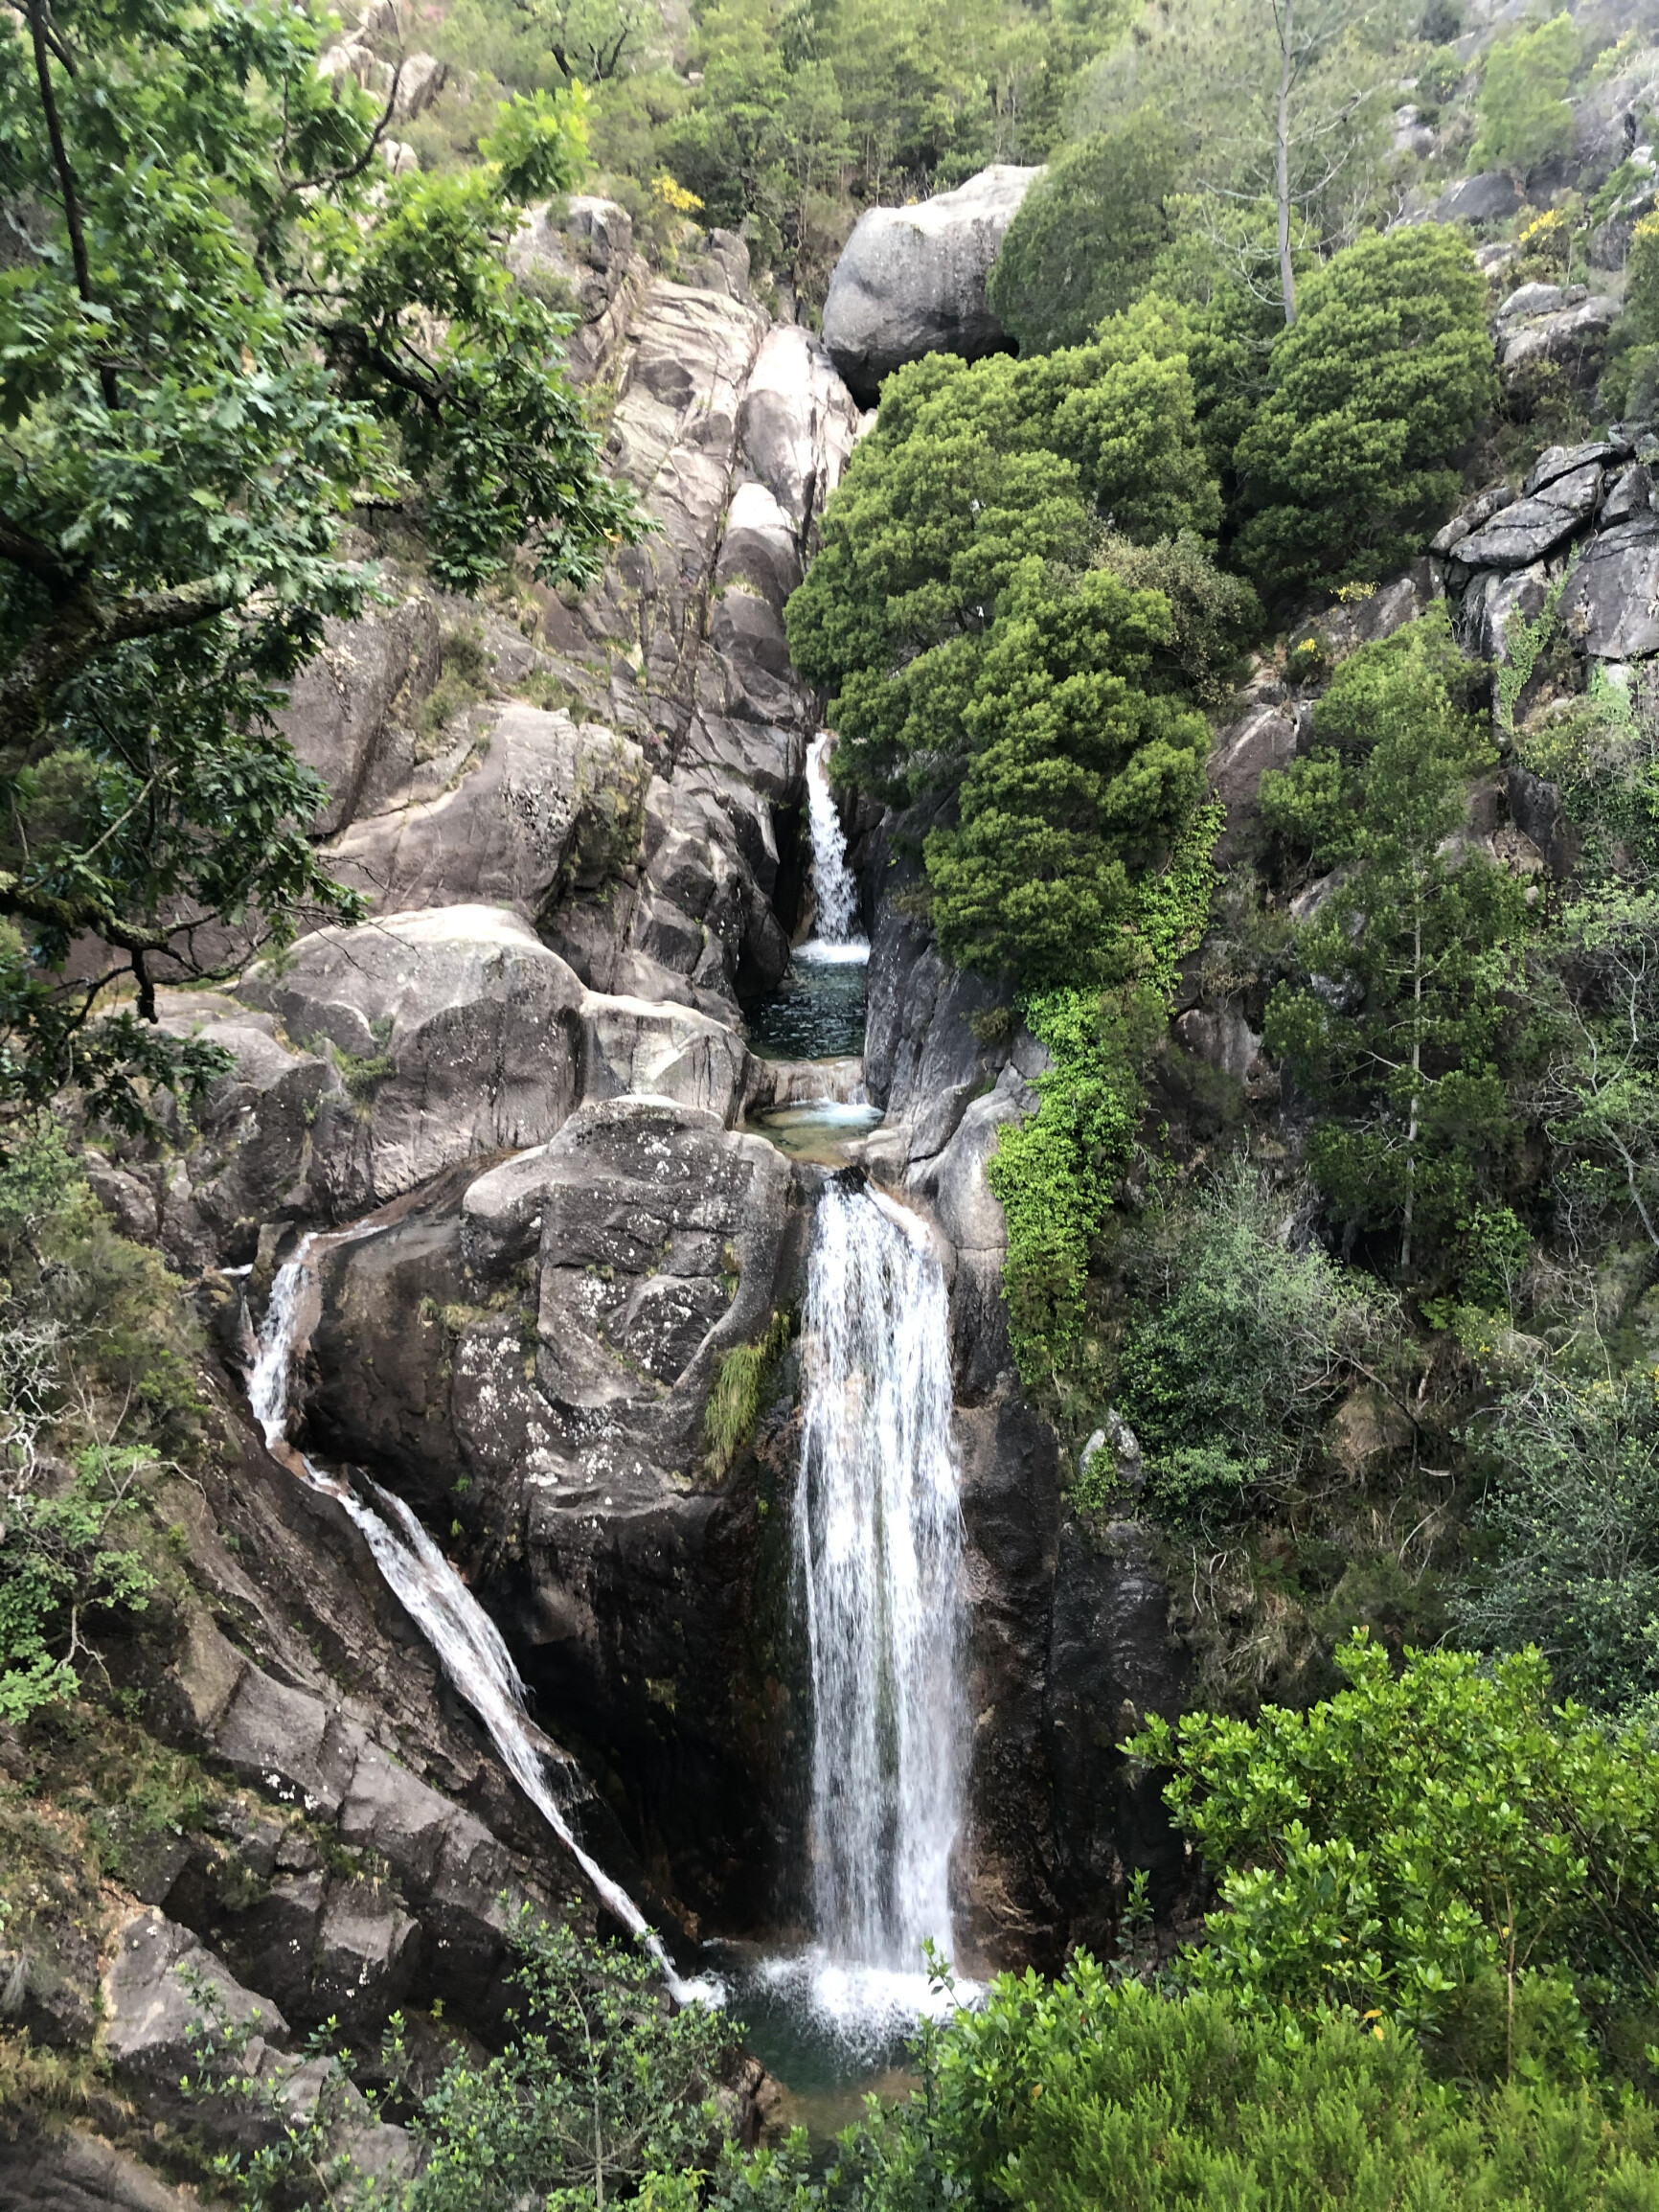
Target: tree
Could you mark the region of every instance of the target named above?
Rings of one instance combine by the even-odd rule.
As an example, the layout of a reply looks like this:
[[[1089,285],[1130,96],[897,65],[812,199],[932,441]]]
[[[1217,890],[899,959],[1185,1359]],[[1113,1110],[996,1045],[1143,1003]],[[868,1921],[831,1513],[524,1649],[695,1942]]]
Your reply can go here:
[[[1306,225],[1329,247],[1351,239],[1384,173],[1402,39],[1415,28],[1408,0],[1153,0],[1134,42],[1105,56],[1086,78],[1073,105],[1079,129],[1096,128],[1112,115],[1151,104],[1180,125],[1194,148],[1188,164],[1209,224],[1223,231],[1226,211],[1252,204],[1266,211],[1274,237],[1273,262],[1280,316],[1290,324],[1297,314],[1296,234]]]
[[[545,46],[565,83],[599,86],[627,73],[644,49],[648,23],[654,20],[640,0],[516,0],[520,11]]]
[[[1196,1985],[1232,1994],[1250,2010],[1311,2012],[1329,2004],[1431,2033],[1473,2073],[1511,2073],[1530,2031],[1543,2045],[1534,2063],[1573,2069],[1584,2028],[1578,1991],[1606,2006],[1645,2004],[1659,1954],[1659,1751],[1642,1727],[1608,1728],[1574,1705],[1553,1710],[1549,1668],[1534,1650],[1486,1665],[1465,1653],[1410,1653],[1398,1679],[1384,1651],[1358,1635],[1335,1654],[1349,1687],[1303,1714],[1265,1706],[1253,1723],[1204,1715],[1151,1722],[1129,1749],[1150,1763],[1174,1768],[1165,1801],[1219,1882],[1220,1904],[1189,1965]]]
[[[949,356],[928,356],[887,380],[876,429],[861,443],[825,514],[822,549],[785,612],[792,654],[801,671],[830,693],[838,773],[895,798],[957,785],[971,747],[963,718],[1001,597],[1022,562],[1032,559],[1085,567],[1094,530],[1108,519],[1135,538],[1215,529],[1220,502],[1198,443],[1181,317],[1157,302],[1104,326],[1097,344],[1021,363],[1002,355],[968,366]]]
[[[1526,1385],[1505,1395],[1481,1453],[1487,1479],[1476,1520],[1483,1539],[1481,1562],[1455,1610],[1459,1629],[1476,1647],[1504,1653],[1536,1645],[1548,1659],[1557,1694],[1615,1714],[1659,1692],[1659,1417],[1650,1370],[1587,1380],[1542,1366]]]
[[[1477,850],[1459,849],[1469,778],[1493,756],[1454,689],[1466,670],[1442,609],[1349,659],[1316,710],[1313,752],[1262,783],[1262,819],[1273,834],[1303,843],[1316,865],[1332,871],[1316,912],[1295,935],[1304,982],[1277,986],[1267,1008],[1266,1042],[1324,1111],[1308,1141],[1308,1169],[1349,1227],[1395,1231],[1402,1278],[1501,1175],[1516,1129],[1506,1079],[1525,995],[1518,943],[1526,913],[1522,885]]]
[[[1527,173],[1573,146],[1574,115],[1564,97],[1579,57],[1579,37],[1570,14],[1563,11],[1548,22],[1515,32],[1494,44],[1488,57],[1479,102],[1479,132],[1469,156],[1472,168],[1511,167]]]
[[[274,729],[283,685],[320,647],[324,615],[352,616],[376,588],[374,571],[343,558],[339,527],[353,505],[400,508],[424,530],[433,575],[447,588],[471,593],[525,557],[545,581],[588,581],[613,543],[644,528],[628,495],[601,476],[598,443],[562,364],[557,320],[509,282],[497,249],[520,204],[575,181],[582,154],[579,100],[509,102],[469,173],[387,175],[377,154],[392,110],[315,70],[317,32],[293,10],[224,0],[101,0],[59,20],[36,0],[0,41],[0,173],[19,243],[0,305],[0,750],[10,805],[0,834],[1,1086],[11,1101],[46,1098],[61,1082],[91,1073],[104,1106],[141,1113],[140,1079],[201,1082],[213,1067],[200,1046],[176,1054],[148,1029],[159,975],[223,973],[261,932],[290,930],[298,912],[353,914],[304,835],[325,793]],[[102,992],[127,975],[137,1009],[89,1023]],[[68,977],[70,947],[92,941],[103,957]]]
[[[940,947],[958,965],[1011,971],[1019,989],[1034,990],[1123,980],[1125,969],[1122,924],[1129,897],[1131,870],[1150,866],[1167,849],[1200,796],[1210,734],[1202,717],[1143,688],[1152,650],[1170,635],[1168,604],[1154,594],[1134,592],[1106,571],[1093,570],[1074,581],[1054,576],[1034,558],[1023,561],[1011,578],[961,717],[973,756],[961,787],[959,827],[929,832],[924,853]]]
[[[989,281],[989,301],[1004,327],[1027,354],[1085,343],[1102,320],[1132,306],[1170,237],[1169,202],[1180,172],[1180,136],[1166,118],[1148,108],[1063,150],[1029,191],[1003,241]]]
[[[1239,564],[1281,596],[1315,583],[1377,582],[1409,562],[1454,503],[1461,486],[1457,461],[1486,422],[1497,397],[1483,282],[1462,235],[1442,225],[1420,224],[1368,237],[1334,257],[1306,286],[1302,315],[1272,347],[1267,394],[1238,446],[1243,522],[1238,544]]]

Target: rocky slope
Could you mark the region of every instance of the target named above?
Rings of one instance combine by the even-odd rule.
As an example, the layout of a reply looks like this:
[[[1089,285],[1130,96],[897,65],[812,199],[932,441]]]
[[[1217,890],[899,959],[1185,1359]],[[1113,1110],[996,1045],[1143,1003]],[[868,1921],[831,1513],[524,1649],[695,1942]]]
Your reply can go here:
[[[353,2026],[440,1995],[485,2034],[499,2012],[504,1892],[553,1901],[583,1885],[385,1585],[352,1520],[266,1453],[237,1398],[276,1270],[307,1229],[375,1220],[328,1251],[294,1381],[297,1436],[407,1498],[462,1564],[526,1675],[575,1832],[665,1927],[683,1935],[785,1930],[803,1912],[799,1682],[784,1618],[799,1376],[793,1352],[774,1356],[755,1429],[735,1457],[710,1447],[704,1412],[724,1358],[799,1310],[820,1168],[784,1157],[743,1121],[791,1080],[749,1055],[740,1006],[775,985],[810,916],[802,778],[820,706],[790,668],[781,613],[859,429],[859,405],[824,346],[753,304],[741,242],[716,234],[684,284],[651,278],[611,203],[580,198],[525,224],[512,265],[566,283],[584,315],[572,354],[608,407],[610,454],[662,526],[582,598],[528,592],[477,617],[406,572],[396,601],[330,636],[288,711],[290,736],[331,792],[316,832],[373,919],[313,935],[224,992],[170,993],[166,1022],[226,1043],[237,1071],[164,1151],[108,1145],[90,1158],[94,1188],[126,1235],[158,1245],[192,1283],[221,1362],[200,1376],[227,1442],[208,1481],[177,1486],[189,1585],[130,1659],[161,1734],[209,1791],[202,1823],[127,1858],[70,1939],[63,1917],[0,1938],[22,1960],[20,2015],[43,2043],[107,2054],[121,2109],[85,2109],[113,2140],[181,2126],[176,1959],[199,1954],[234,2007],[262,2007],[272,2066],[298,2068],[293,2038],[332,2010]],[[972,1619],[973,1768],[961,1869],[965,1966],[1055,1962],[1068,1943],[1106,1938],[1126,1866],[1150,1864],[1167,1904],[1185,1881],[1161,1822],[1112,1749],[1140,1713],[1178,1706],[1186,1681],[1148,1534],[1130,1519],[1088,1532],[1063,1504],[1071,1469],[1014,1384],[998,1290],[1004,1229],[983,1172],[999,1126],[1031,1108],[1041,1053],[1017,1026],[985,1042],[990,988],[950,969],[898,899],[914,868],[893,824],[867,806],[850,820],[873,946],[863,1083],[886,1114],[863,1165],[931,1217],[947,1256]],[[1572,649],[1612,670],[1659,650],[1659,445],[1619,432],[1482,491],[1410,576],[1319,626],[1327,661],[1448,595],[1469,651],[1500,660],[1554,590]],[[1206,996],[1196,968],[1183,989],[1159,1102],[1177,1142],[1202,1140],[1216,1097],[1271,1094],[1249,994]],[[1263,666],[1212,759],[1232,855],[1247,850],[1259,777],[1308,741],[1311,695]],[[153,2207],[178,2200],[118,2147],[0,2145],[9,2202]],[[1493,340],[1507,373],[1540,354],[1591,380],[1611,310],[1534,285],[1497,303]],[[1467,832],[1517,867],[1561,870],[1570,858],[1551,791],[1512,764],[1476,796]],[[970,315],[987,259],[966,239],[962,285],[918,295],[914,352]],[[1113,1438],[1132,1495],[1134,1446]]]

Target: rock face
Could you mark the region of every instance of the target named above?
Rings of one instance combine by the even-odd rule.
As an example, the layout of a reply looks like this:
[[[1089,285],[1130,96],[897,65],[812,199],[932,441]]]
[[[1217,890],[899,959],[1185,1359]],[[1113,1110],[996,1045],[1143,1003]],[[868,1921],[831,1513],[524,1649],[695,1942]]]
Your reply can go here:
[[[950,352],[971,360],[1007,347],[1006,334],[987,303],[987,281],[1005,234],[1040,169],[998,165],[988,169],[958,188],[912,207],[869,209],[860,217],[833,274],[823,312],[823,341],[855,399],[873,405],[883,378],[898,366],[933,352]]]
[[[761,1138],[734,1134],[697,1106],[639,1096],[581,1106],[554,1139],[478,1176],[455,1197],[330,1253],[304,1382],[307,1432],[319,1448],[381,1472],[426,1511],[463,1518],[479,1551],[475,1585],[512,1630],[528,1679],[602,1763],[650,1850],[666,1850],[690,1905],[747,1926],[766,1902],[756,1886],[779,1874],[758,1817],[769,1796],[755,1767],[778,1752],[752,1740],[748,1589],[758,1523],[752,1498],[732,1493],[704,1435],[705,1406],[725,1357],[764,1338],[800,1299],[818,1171],[794,1167]]]

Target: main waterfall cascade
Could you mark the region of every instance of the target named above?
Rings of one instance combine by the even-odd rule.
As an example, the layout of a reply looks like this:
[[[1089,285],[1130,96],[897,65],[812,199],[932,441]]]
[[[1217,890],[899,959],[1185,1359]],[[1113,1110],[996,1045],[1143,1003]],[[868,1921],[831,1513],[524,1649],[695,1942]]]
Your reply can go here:
[[[387,1518],[366,1503],[350,1485],[319,1469],[287,1443],[288,1383],[294,1348],[308,1305],[318,1293],[315,1262],[319,1248],[351,1236],[350,1230],[332,1237],[309,1235],[276,1274],[248,1384],[249,1402],[270,1450],[315,1489],[336,1499],[365,1538],[384,1580],[427,1639],[456,1690],[475,1710],[507,1767],[617,1919],[650,1949],[676,1998],[719,2002],[725,1993],[716,1980],[681,1978],[633,1900],[579,1843],[548,1785],[545,1759],[526,1716],[524,1685],[497,1628],[405,1502],[375,1485],[375,1494]]]
[[[927,1984],[922,1944],[951,1951],[950,1864],[963,1818],[968,1729],[964,1679],[966,1638],[959,1469],[953,1439],[948,1303],[943,1270],[924,1222],[881,1193],[833,1179],[819,1200],[802,1331],[805,1398],[793,1530],[795,1611],[811,1682],[810,1882],[816,1942],[804,1958],[770,1961],[760,1979],[791,2014],[812,2018],[852,2057],[891,2062],[920,2012],[948,2006]]]

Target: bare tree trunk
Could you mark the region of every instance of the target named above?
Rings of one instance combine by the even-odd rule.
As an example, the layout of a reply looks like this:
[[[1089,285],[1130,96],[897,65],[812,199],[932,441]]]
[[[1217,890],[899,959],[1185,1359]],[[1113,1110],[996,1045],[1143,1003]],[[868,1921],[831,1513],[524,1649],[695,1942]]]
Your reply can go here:
[[[1412,1262],[1416,1183],[1416,1147],[1418,1139],[1420,1098],[1422,995],[1422,924],[1420,883],[1418,890],[1414,933],[1412,1084],[1407,1131],[1407,1178],[1400,1264],[1402,1276],[1409,1277]]]
[[[1295,282],[1290,243],[1289,144],[1294,10],[1295,0],[1284,0],[1275,11],[1281,49],[1281,65],[1276,122],[1276,168],[1278,247],[1282,287],[1286,326],[1294,324],[1296,313]]]

